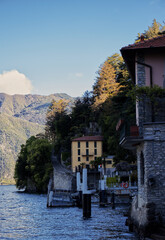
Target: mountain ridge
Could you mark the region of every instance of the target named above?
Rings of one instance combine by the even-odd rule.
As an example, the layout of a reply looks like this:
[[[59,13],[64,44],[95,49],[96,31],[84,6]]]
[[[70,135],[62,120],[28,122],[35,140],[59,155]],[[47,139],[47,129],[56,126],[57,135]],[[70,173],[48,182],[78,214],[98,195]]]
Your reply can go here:
[[[11,182],[13,181],[13,176],[15,164],[21,145],[24,144],[29,137],[44,132],[46,113],[52,101],[53,100],[58,101],[63,99],[68,101],[68,109],[70,109],[74,103],[74,98],[73,98],[66,94],[61,93],[51,94],[46,96],[42,95],[33,94],[23,95],[17,95],[19,94],[11,95],[0,92],[0,184]]]

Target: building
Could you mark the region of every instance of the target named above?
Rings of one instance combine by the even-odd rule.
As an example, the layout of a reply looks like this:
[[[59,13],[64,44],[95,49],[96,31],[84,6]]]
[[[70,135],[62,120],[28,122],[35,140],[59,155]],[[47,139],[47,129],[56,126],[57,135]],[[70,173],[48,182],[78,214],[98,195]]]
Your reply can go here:
[[[129,126],[129,130],[128,132],[121,130],[126,128],[126,123],[123,118],[119,122],[117,127],[122,133],[120,140],[120,144],[125,148],[135,150],[137,154],[138,178],[138,196],[133,200],[131,214],[129,221],[130,224],[141,233],[145,235],[149,235],[159,223],[165,224],[165,165],[165,97],[161,97],[155,96],[154,103],[143,93],[143,97],[136,102],[136,126]],[[155,84],[163,88],[165,87],[165,36],[161,36],[159,37],[144,41],[143,36],[140,42],[122,48],[121,52],[131,76],[132,79],[137,86],[148,86],[152,89]]]
[[[86,168],[89,168],[90,166],[90,162],[96,160],[97,157],[101,157],[102,155],[102,147],[103,137],[101,136],[82,136],[84,137],[74,138],[72,141],[72,171],[74,172],[80,168],[82,166],[86,166]]]
[[[113,174],[115,170],[114,163],[114,159],[113,161],[114,156],[113,155],[109,155],[107,156],[102,158],[102,171],[103,175],[107,175],[108,177],[112,177]]]

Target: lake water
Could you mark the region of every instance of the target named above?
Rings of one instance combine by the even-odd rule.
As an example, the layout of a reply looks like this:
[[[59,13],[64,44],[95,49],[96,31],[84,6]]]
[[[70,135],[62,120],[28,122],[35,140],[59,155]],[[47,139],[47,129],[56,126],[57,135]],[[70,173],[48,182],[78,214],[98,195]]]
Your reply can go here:
[[[82,210],[76,207],[72,208],[47,208],[46,205],[47,200],[46,195],[41,195],[18,193],[15,186],[0,186],[0,239],[21,240],[31,239],[42,240],[52,240],[56,239],[63,240],[93,240],[116,239],[126,240],[139,239],[133,234],[128,232],[128,227],[125,226],[125,218],[122,213],[126,211],[125,207],[118,207],[114,210],[109,207],[105,208],[101,208],[96,204],[92,204],[92,217],[86,221],[82,217]]]

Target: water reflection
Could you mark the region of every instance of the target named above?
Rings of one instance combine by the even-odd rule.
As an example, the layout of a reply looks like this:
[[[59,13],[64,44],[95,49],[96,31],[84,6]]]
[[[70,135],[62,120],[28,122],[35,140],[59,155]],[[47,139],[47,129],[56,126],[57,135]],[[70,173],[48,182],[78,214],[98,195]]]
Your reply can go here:
[[[128,232],[128,229],[125,225],[125,218],[122,213],[125,211],[124,207],[117,207],[114,211],[110,208],[100,208],[96,205],[92,205],[92,218],[87,220],[82,219],[82,210],[75,207],[73,208],[46,208],[46,195],[36,195],[21,193],[21,194],[17,192],[15,186],[0,186],[0,239],[24,240],[28,239],[47,240],[45,239],[54,240],[52,239],[68,240],[72,239],[79,240],[93,240],[116,239],[128,240],[134,239],[138,239],[135,235]]]

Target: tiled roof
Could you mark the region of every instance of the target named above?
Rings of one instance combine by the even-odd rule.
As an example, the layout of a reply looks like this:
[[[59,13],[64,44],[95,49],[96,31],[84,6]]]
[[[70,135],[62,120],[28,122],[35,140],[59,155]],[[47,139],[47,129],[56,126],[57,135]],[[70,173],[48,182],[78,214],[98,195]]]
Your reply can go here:
[[[159,51],[159,52],[163,50],[164,52],[165,48],[165,35],[163,35],[161,36],[147,40],[141,40],[140,42],[126,46],[126,47],[121,48],[121,50],[120,50],[126,64],[131,77],[134,82],[135,82],[135,56],[137,51],[149,51],[153,52],[155,51]]]
[[[101,136],[85,136],[81,137],[72,139],[72,141],[102,141],[103,139],[103,137]]]
[[[158,48],[165,47],[165,35],[164,35],[162,36],[161,36],[147,40],[141,41],[137,43],[133,44],[127,46],[122,48],[121,51],[134,49],[139,49],[154,48]]]

